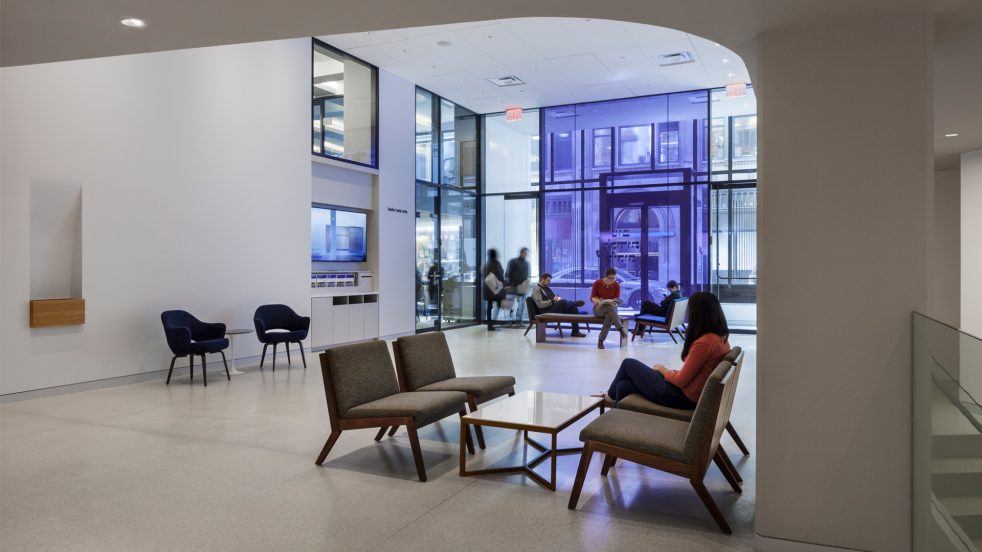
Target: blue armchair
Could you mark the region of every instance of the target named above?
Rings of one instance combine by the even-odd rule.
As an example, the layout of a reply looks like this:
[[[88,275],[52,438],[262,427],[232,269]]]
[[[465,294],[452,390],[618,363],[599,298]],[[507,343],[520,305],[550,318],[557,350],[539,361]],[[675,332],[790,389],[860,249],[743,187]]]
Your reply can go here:
[[[289,349],[289,343],[296,343],[299,347],[305,370],[307,368],[302,342],[307,337],[310,325],[310,317],[300,316],[288,306],[280,304],[262,305],[255,311],[254,320],[257,336],[260,342],[264,344],[260,365],[262,369],[268,346],[273,344],[273,371],[275,371],[275,360],[278,343],[285,343],[288,358],[288,366],[291,361]]]
[[[200,355],[202,364],[202,380],[207,387],[205,353],[221,353],[227,377],[230,381],[227,361],[223,350],[229,346],[229,340],[225,337],[226,325],[222,323],[210,323],[202,322],[186,311],[180,310],[170,310],[161,313],[161,319],[168,345],[174,355],[171,361],[166,384],[169,384],[176,359],[187,355],[190,359],[190,374],[193,381],[194,355]]]

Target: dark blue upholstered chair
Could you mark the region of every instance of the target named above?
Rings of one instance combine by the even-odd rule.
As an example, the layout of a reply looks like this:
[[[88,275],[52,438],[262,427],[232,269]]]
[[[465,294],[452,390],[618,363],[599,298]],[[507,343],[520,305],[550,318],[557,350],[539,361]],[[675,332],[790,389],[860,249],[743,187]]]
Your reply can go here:
[[[296,343],[299,347],[305,370],[307,366],[301,341],[307,337],[310,325],[310,317],[300,316],[287,305],[277,304],[259,306],[255,312],[254,321],[257,336],[260,342],[264,344],[260,365],[262,369],[268,345],[273,344],[273,371],[275,371],[275,358],[278,344],[285,343],[288,357],[288,366],[291,361],[289,349],[289,343]]]
[[[161,321],[163,325],[168,345],[174,355],[170,364],[167,380],[169,384],[176,359],[185,356],[190,357],[190,374],[193,381],[194,355],[200,355],[202,364],[202,378],[207,387],[205,353],[221,353],[227,377],[230,381],[230,376],[224,351],[229,345],[229,340],[225,337],[226,325],[222,323],[210,323],[202,322],[186,311],[180,310],[170,310],[161,313]]]

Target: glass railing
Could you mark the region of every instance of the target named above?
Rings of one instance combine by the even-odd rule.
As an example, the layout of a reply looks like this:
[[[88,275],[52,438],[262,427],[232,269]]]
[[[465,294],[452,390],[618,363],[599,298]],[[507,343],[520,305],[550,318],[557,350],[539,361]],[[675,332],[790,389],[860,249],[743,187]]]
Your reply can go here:
[[[916,312],[913,316],[913,444],[914,542],[916,551],[937,551],[982,552],[982,408],[978,399],[982,398],[982,339]]]

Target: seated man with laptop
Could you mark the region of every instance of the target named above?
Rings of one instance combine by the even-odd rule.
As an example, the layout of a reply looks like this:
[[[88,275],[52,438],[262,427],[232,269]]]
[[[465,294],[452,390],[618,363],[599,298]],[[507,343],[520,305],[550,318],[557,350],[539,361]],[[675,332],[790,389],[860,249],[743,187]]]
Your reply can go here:
[[[579,314],[578,307],[583,305],[585,301],[570,301],[560,298],[549,286],[552,279],[552,275],[548,273],[543,273],[540,277],[538,283],[531,293],[531,297],[542,314],[550,313],[573,314]],[[571,335],[574,337],[586,337],[580,331],[578,323],[573,322],[572,327],[573,331]]]

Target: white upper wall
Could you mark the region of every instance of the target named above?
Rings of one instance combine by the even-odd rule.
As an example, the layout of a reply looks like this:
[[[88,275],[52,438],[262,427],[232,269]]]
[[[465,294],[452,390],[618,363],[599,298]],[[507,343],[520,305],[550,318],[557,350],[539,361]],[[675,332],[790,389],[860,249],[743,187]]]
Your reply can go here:
[[[960,323],[960,264],[961,248],[960,178],[959,171],[937,171],[934,178],[934,209],[933,214],[931,248],[929,258],[928,315],[947,324],[958,327]]]
[[[310,40],[291,40],[56,63],[2,69],[0,229],[2,233],[0,280],[0,394],[166,369],[170,358],[158,316],[163,309],[182,308],[207,321],[224,321],[231,327],[251,327],[254,308],[263,303],[287,303],[303,314],[309,312],[309,206],[311,198],[310,116]],[[27,326],[31,281],[31,186],[37,184],[81,185],[82,291],[87,306],[86,325],[32,330]],[[247,337],[236,342],[239,355],[257,354],[259,344]]]

